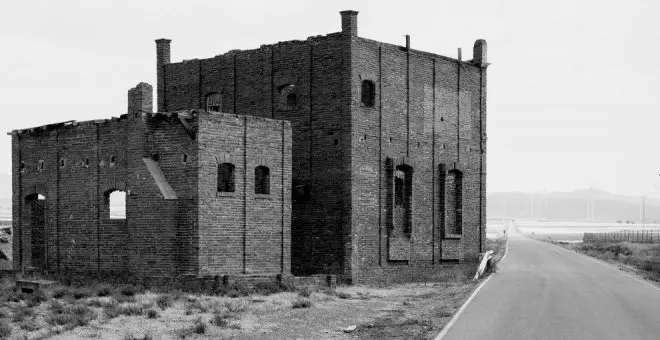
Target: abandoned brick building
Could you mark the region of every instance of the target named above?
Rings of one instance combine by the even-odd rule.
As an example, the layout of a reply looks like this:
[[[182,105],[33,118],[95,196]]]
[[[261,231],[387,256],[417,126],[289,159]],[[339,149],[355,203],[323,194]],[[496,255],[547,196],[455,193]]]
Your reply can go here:
[[[345,281],[356,282],[424,275],[453,262],[477,260],[485,244],[486,127],[486,41],[475,41],[472,60],[465,61],[411,49],[358,37],[357,11],[342,11],[340,32],[263,46],[254,50],[232,51],[210,58],[170,62],[170,39],[157,39],[157,114],[151,114],[149,85],[141,84],[129,92],[129,113],[115,120],[74,123],[62,123],[31,130],[13,130],[14,202],[14,224],[21,230],[14,233],[14,260],[17,266],[43,265],[52,268],[75,266],[96,270],[127,269],[153,275],[189,274],[206,275],[279,272],[300,275],[320,273],[337,275]],[[126,190],[126,221],[118,222],[108,218],[107,196],[113,190]],[[45,210],[37,195],[46,196]]]

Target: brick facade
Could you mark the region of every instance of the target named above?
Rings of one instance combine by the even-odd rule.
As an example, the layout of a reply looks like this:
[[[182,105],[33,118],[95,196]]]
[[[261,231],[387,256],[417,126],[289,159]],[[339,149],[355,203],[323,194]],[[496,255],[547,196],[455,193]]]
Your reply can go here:
[[[300,41],[288,41],[244,51],[232,51],[211,58],[170,62],[170,39],[156,39],[158,111],[183,113],[151,115],[151,90],[145,83],[130,91],[129,114],[110,121],[69,123],[13,132],[14,200],[14,223],[21,231],[14,234],[15,263],[19,266],[32,266],[32,243],[27,196],[37,193],[46,196],[44,237],[45,261],[49,268],[106,271],[128,270],[149,275],[193,274],[197,275],[289,273],[297,275],[334,274],[349,282],[412,279],[446,269],[447,263],[476,260],[484,247],[485,232],[486,128],[486,41],[476,40],[473,60],[463,61],[376,41],[358,37],[357,11],[342,11],[341,31]],[[113,189],[129,190],[126,223],[107,219],[103,198]],[[262,194],[254,187],[259,165],[270,170],[270,194]],[[231,192],[218,192],[218,172],[234,174]],[[154,157],[167,182],[155,180],[153,164]],[[63,158],[68,163],[62,168],[56,166]],[[114,166],[107,165],[111,156],[115,156]],[[39,169],[39,161],[43,159],[46,169]],[[230,114],[209,113],[205,110],[226,112]]]
[[[292,168],[291,269],[296,276],[320,273],[340,275],[346,281],[370,281],[385,277],[410,276],[440,268],[442,263],[475,260],[483,249],[485,236],[486,122],[486,42],[480,39],[475,43],[473,61],[463,61],[358,37],[357,11],[342,11],[341,31],[300,41],[282,42],[253,50],[233,51],[207,59],[196,59],[173,63],[169,62],[170,40],[157,39],[158,111],[205,108],[209,94],[219,94],[222,111],[289,121],[292,127]],[[396,174],[399,168],[409,172],[405,210],[396,203]],[[373,103],[363,96],[363,89],[374,92]],[[409,222],[398,222],[404,214]]]
[[[253,273],[257,274],[290,273],[290,234],[291,128],[288,122],[270,119],[196,110],[152,114],[152,86],[142,83],[129,91],[128,113],[113,119],[82,122],[67,122],[12,132],[13,158],[13,182],[14,268],[38,267],[50,270],[95,273],[117,273],[147,277],[171,277],[181,275],[211,276]],[[218,193],[217,172],[219,163],[235,164],[235,191],[230,193]],[[126,193],[126,219],[110,219],[109,194],[117,189]],[[254,195],[254,168],[258,166],[269,167],[269,194]]]

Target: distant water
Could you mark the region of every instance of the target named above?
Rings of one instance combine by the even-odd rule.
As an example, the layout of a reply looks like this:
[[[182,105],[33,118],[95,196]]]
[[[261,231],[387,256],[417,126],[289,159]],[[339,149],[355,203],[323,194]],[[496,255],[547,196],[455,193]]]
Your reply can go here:
[[[584,233],[609,232],[615,232],[625,230],[660,230],[660,224],[649,224],[642,225],[638,223],[636,224],[615,223],[607,222],[566,222],[526,221],[517,221],[515,223],[519,230],[526,234],[532,234],[537,237],[551,239],[556,241],[573,242],[578,242],[582,241]]]

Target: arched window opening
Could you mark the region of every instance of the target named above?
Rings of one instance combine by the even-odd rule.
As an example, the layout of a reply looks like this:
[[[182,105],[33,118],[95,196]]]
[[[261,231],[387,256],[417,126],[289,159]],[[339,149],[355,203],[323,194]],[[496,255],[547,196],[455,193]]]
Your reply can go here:
[[[295,85],[290,84],[279,87],[281,106],[284,110],[295,110],[298,104],[297,101],[297,97]]]
[[[448,172],[446,179],[446,217],[447,232],[450,234],[462,234],[462,204],[463,199],[462,195],[463,191],[463,175],[461,171],[455,169]]]
[[[395,193],[394,212],[395,223],[394,227],[401,230],[403,234],[409,237],[412,231],[412,167],[405,165],[400,165],[396,167],[394,175],[394,189]]]
[[[369,80],[364,80],[363,82],[362,80],[361,93],[361,101],[364,106],[369,107],[373,107],[375,104],[375,83]]]
[[[217,93],[211,93],[206,95],[206,110],[210,112],[221,112],[222,107],[221,98],[221,94]]]
[[[259,166],[255,168],[255,194],[270,194],[270,179],[269,168],[265,166]]]
[[[217,184],[217,192],[235,192],[235,177],[234,179],[235,168],[233,164],[229,163],[223,163],[218,165]]]
[[[109,219],[118,220],[126,220],[126,192],[119,190],[114,190],[106,194],[106,205],[108,209],[109,215],[108,214]]]
[[[295,107],[297,104],[297,98],[295,93],[289,93],[286,98],[286,102],[287,106],[291,107]]]

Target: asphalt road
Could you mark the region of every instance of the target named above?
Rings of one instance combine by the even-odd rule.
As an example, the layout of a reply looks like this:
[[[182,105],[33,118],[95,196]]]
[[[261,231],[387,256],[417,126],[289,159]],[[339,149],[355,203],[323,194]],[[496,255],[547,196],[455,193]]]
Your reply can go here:
[[[549,244],[525,238],[510,228],[509,247],[507,256],[499,266],[498,270],[476,295],[444,336],[442,340],[465,339],[660,339],[660,289],[640,279],[633,277],[613,266],[580,254]]]

